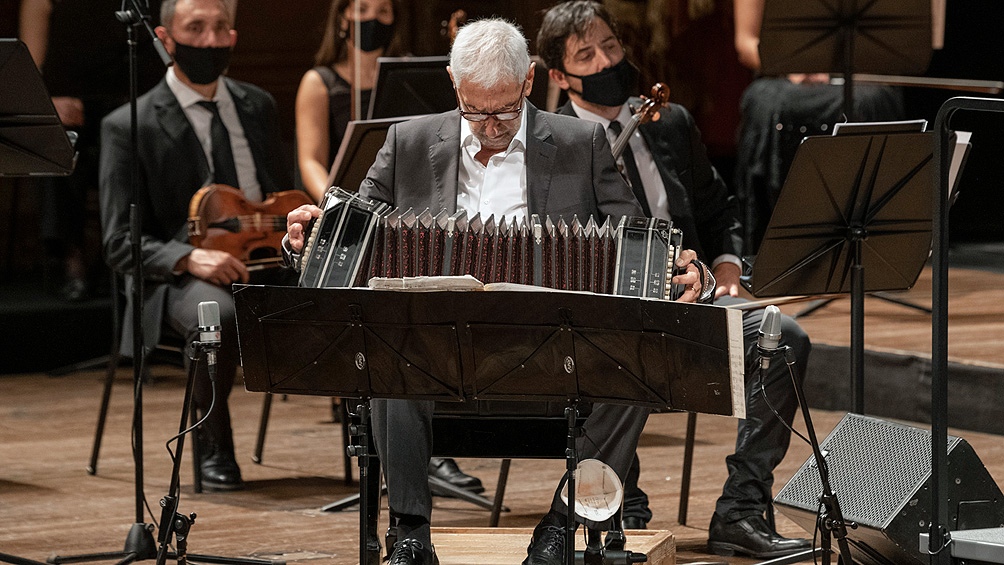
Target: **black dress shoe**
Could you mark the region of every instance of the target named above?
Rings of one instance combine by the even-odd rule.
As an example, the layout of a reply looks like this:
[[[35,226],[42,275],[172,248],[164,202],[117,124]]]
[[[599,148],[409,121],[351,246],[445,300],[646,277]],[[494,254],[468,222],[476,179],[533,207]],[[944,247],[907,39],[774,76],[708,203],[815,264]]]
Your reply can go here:
[[[453,458],[431,458],[428,470],[429,475],[433,476],[445,481],[458,488],[466,490],[475,494],[479,494],[485,491],[481,481],[476,477],[468,475],[461,471]]]
[[[231,491],[240,490],[244,488],[240,470],[235,460],[233,453],[223,449],[217,449],[202,458],[200,466],[202,477],[202,484],[205,489],[220,491]]]
[[[394,544],[394,551],[389,557],[389,565],[439,565],[439,560],[432,545],[427,546],[419,541],[411,538],[407,538]]]
[[[564,517],[551,510],[538,524],[534,530],[531,541],[527,549],[527,557],[521,565],[562,565],[566,562],[564,553],[566,537]]]
[[[624,530],[642,530],[647,529],[647,522],[641,518],[632,516],[622,518],[622,526]]]
[[[774,558],[812,549],[810,540],[798,538],[786,538],[773,531],[762,516],[750,516],[734,522],[725,522],[715,514],[712,518],[709,534],[708,550],[717,555],[730,556],[738,554],[746,555],[756,558]]]

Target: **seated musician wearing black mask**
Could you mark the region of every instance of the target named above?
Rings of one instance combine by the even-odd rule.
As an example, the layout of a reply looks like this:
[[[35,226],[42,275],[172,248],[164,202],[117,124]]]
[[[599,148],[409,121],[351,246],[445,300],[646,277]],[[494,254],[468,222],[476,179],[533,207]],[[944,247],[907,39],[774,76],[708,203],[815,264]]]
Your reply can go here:
[[[235,459],[228,401],[239,359],[231,283],[249,281],[250,273],[243,262],[226,251],[198,248],[189,245],[187,225],[190,200],[200,188],[214,182],[239,188],[248,201],[257,202],[270,193],[292,188],[291,170],[279,161],[283,153],[274,98],[260,88],[221,76],[237,38],[233,24],[236,0],[164,0],[161,5],[161,25],[154,30],[177,64],[168,69],[166,77],[137,100],[139,183],[143,214],[141,235],[130,232],[130,206],[133,201],[129,106],[122,106],[102,121],[99,185],[105,259],[118,272],[125,273],[128,302],[124,318],[123,354],[132,355],[132,237],[141,237],[144,280],[143,324],[145,347],[152,351],[164,331],[172,331],[190,342],[198,337],[198,303],[215,300],[220,307],[222,329],[214,394],[204,362],[196,376],[193,404],[201,417],[215,403],[199,434],[203,486],[212,490],[234,490],[242,487],[242,477]]]
[[[460,109],[392,125],[385,142],[360,189],[361,195],[407,209],[453,212],[461,208],[484,217],[528,218],[530,214],[585,218],[642,214],[641,208],[618,173],[605,136],[598,126],[564,116],[540,112],[528,100],[534,72],[524,36],[514,25],[493,18],[462,26],[451,50],[449,72],[455,88]],[[431,497],[426,474],[432,443],[431,431],[432,401],[372,400],[374,438],[385,473],[391,514],[398,519],[398,541],[390,558],[391,564],[438,563],[430,538]],[[587,434],[578,441],[579,458],[599,458],[624,477],[630,465],[638,438],[650,410],[646,408],[596,404],[584,425]],[[525,564],[564,564],[565,507],[556,493],[550,510],[534,531]],[[295,252],[303,250],[305,225],[321,211],[315,206],[304,206],[287,215],[288,247]],[[688,288],[681,300],[694,301],[703,291],[693,251],[683,251],[677,264],[688,270],[673,281]]]
[[[639,126],[622,155],[627,176],[648,215],[671,220],[683,232],[685,246],[695,250],[701,260],[710,261],[717,283],[715,304],[727,305],[743,301],[738,297],[742,235],[735,200],[708,159],[692,116],[681,106],[671,104],[661,111],[661,119]],[[747,373],[747,419],[740,420],[736,451],[726,459],[729,475],[713,516],[709,534],[709,549],[720,556],[739,553],[760,557],[775,557],[809,548],[808,540],[783,538],[769,527],[764,517],[769,508],[774,467],[782,460],[790,440],[790,431],[771,411],[760,391],[757,337],[764,310],[744,311],[743,323]],[[637,86],[638,72],[625,55],[613,20],[603,4],[586,0],[575,0],[554,6],[546,13],[536,41],[538,52],[548,66],[551,80],[567,92],[570,100],[557,112],[602,125],[614,141],[632,115],[629,98]],[[772,363],[766,376],[766,396],[790,425],[797,405],[785,363]],[[639,462],[636,455],[625,485],[624,528],[643,528],[651,518],[647,497],[638,487]],[[803,330],[790,317],[782,317],[782,345],[788,344],[797,356],[796,374],[803,379],[811,343]]]

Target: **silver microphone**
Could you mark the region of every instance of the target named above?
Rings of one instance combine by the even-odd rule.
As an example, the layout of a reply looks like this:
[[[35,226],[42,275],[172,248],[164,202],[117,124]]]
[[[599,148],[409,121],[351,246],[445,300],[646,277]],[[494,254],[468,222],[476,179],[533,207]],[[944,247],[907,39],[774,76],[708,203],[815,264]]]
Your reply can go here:
[[[221,326],[219,306],[217,302],[213,301],[198,303],[198,322],[199,340],[201,344],[206,350],[207,365],[210,378],[215,380],[216,372],[216,353],[221,341]]]
[[[758,343],[757,347],[761,357],[761,369],[766,370],[769,366],[771,357],[779,348],[779,344],[781,337],[781,314],[779,309],[775,305],[770,305],[766,307],[759,331]]]

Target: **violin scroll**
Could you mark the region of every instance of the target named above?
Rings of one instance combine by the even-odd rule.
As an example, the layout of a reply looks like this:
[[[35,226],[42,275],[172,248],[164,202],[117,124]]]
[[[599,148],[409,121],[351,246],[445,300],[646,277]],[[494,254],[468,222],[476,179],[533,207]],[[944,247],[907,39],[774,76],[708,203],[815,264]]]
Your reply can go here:
[[[660,82],[658,82],[651,87],[650,95],[647,97],[642,94],[641,98],[643,102],[637,114],[639,118],[639,125],[647,123],[650,121],[658,121],[660,117],[660,110],[668,105],[670,90],[668,86]]]

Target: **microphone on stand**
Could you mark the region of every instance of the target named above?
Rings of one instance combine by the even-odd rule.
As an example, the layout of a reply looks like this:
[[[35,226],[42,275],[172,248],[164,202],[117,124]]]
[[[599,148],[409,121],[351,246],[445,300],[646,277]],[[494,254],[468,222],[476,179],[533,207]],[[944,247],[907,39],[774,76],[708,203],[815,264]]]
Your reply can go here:
[[[199,342],[206,351],[207,365],[210,379],[215,382],[216,372],[216,353],[221,341],[221,327],[219,305],[214,301],[198,303],[198,320]]]
[[[757,347],[761,357],[761,370],[765,370],[769,367],[771,356],[779,350],[779,344],[781,336],[781,314],[779,309],[773,305],[767,305],[760,327]]]

